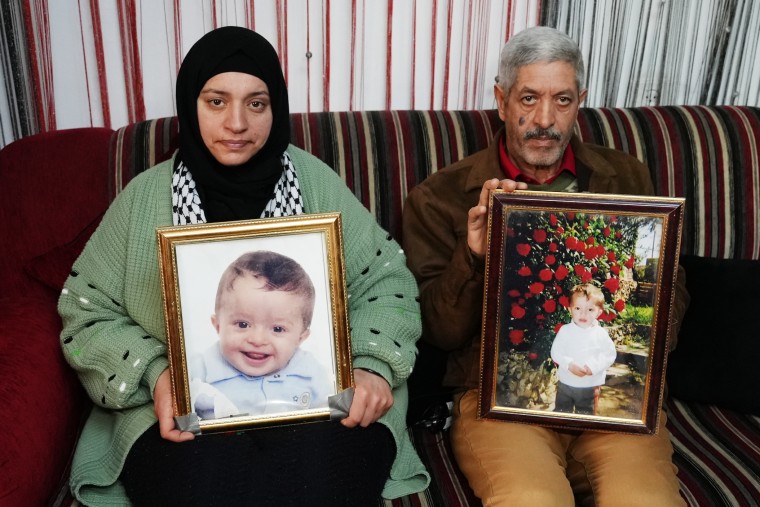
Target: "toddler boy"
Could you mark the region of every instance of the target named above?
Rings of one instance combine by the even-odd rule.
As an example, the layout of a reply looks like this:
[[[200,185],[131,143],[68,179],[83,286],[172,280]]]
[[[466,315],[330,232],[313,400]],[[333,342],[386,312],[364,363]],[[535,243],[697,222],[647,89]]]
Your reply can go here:
[[[572,287],[570,299],[571,322],[562,326],[556,336],[551,349],[552,360],[558,365],[558,376],[559,380],[555,403],[555,411],[585,414],[595,414],[594,403],[597,388],[605,383],[606,372],[616,359],[616,348],[606,329],[598,325],[598,318],[603,311],[604,295],[599,288],[591,284],[582,284]]]

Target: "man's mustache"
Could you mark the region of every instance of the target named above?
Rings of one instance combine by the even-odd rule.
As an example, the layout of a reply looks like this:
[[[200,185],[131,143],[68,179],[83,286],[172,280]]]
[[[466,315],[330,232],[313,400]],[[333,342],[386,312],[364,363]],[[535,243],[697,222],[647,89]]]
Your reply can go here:
[[[527,140],[538,138],[550,139],[558,141],[561,140],[561,134],[557,131],[553,129],[549,128],[549,129],[538,128],[536,129],[527,131],[524,135],[524,139]]]

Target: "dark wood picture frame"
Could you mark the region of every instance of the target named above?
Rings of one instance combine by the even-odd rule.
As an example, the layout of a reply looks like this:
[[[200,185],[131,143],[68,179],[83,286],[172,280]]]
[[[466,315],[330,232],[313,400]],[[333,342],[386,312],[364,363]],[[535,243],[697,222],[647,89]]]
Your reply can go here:
[[[480,418],[528,423],[566,429],[653,434],[657,431],[663,396],[666,364],[671,336],[671,319],[684,212],[684,199],[600,194],[517,191],[513,192],[493,191],[490,197],[482,329],[480,393],[478,412]],[[571,321],[569,294],[574,286],[584,283],[595,285],[604,296],[604,308],[592,327],[603,328],[615,346],[612,366],[597,369],[602,385],[575,387],[576,374],[571,374],[566,355],[556,361],[551,354],[558,331]],[[554,411],[560,375],[569,383],[562,382],[562,411]],[[582,400],[568,410],[566,404],[568,392]],[[577,375],[591,377],[591,368]]]

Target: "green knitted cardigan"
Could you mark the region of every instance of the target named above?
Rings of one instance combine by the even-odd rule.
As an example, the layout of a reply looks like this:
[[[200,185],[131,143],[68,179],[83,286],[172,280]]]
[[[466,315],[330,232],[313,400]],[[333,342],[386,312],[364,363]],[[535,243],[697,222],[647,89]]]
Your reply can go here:
[[[129,505],[118,477],[132,444],[155,421],[152,394],[158,376],[168,365],[155,228],[172,224],[171,194],[172,160],[157,165],[138,176],[117,196],[71,271],[59,300],[59,310],[64,323],[60,341],[67,360],[74,369],[95,405],[84,427],[73,461],[70,484],[74,496],[84,504],[107,505]],[[291,145],[287,150],[296,169],[306,213],[341,211],[353,365],[379,372],[393,387],[394,405],[380,421],[390,429],[396,441],[397,454],[382,496],[393,499],[426,489],[430,478],[410,442],[405,421],[408,399],[406,381],[417,357],[415,344],[421,333],[417,286],[399,244],[388,235],[333,170],[309,154]]]

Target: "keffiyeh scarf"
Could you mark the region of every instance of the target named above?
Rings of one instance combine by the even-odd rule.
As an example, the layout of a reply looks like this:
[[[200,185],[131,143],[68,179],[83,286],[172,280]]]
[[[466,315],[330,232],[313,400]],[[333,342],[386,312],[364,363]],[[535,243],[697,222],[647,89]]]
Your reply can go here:
[[[172,197],[173,225],[185,225],[206,223],[206,219],[198,193],[190,171],[181,161],[174,170],[172,181]],[[302,200],[297,175],[288,153],[283,153],[281,160],[283,171],[282,175],[275,186],[273,195],[262,213],[261,218],[297,215],[304,213]]]

